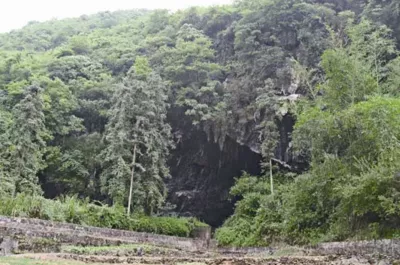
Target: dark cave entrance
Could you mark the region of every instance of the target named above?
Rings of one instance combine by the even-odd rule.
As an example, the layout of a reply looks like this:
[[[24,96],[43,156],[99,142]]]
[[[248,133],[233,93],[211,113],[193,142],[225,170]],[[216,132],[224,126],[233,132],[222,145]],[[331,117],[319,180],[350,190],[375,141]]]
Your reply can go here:
[[[172,153],[172,157],[169,164],[170,165],[172,178],[169,183],[169,201],[177,206],[175,210],[180,216],[195,216],[214,227],[220,226],[233,212],[235,201],[230,199],[229,192],[230,188],[234,185],[235,178],[241,176],[243,171],[256,175],[262,174],[260,164],[262,157],[245,146],[239,144],[231,138],[227,137],[222,150],[218,143],[208,141],[206,133],[200,130],[191,132],[189,137],[183,139],[177,147]]]

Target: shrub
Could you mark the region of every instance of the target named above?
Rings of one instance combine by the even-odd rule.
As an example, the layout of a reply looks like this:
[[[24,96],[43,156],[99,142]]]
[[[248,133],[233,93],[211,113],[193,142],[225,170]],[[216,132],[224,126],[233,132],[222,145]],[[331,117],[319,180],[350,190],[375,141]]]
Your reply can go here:
[[[85,225],[143,232],[183,237],[188,237],[195,228],[201,226],[208,226],[193,218],[159,217],[136,215],[126,217],[125,208],[117,205],[113,206],[102,205],[100,206],[91,203],[87,200],[80,200],[75,196],[71,197],[67,196],[62,197],[56,200],[51,200],[38,196],[33,196],[22,194],[18,194],[15,198],[8,197],[0,198],[0,215],[16,217],[34,218],[46,220],[65,222]]]

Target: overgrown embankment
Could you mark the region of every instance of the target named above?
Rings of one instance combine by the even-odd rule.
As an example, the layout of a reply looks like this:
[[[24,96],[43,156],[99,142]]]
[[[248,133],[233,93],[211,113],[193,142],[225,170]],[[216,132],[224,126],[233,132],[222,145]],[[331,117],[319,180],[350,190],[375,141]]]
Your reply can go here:
[[[14,257],[4,259],[0,259],[0,264],[3,260],[9,264],[30,264],[31,259],[41,259],[40,263],[56,264],[80,262],[98,264],[168,264],[237,265],[261,265],[265,264],[276,265],[287,264],[302,265],[328,265],[344,264],[351,265],[382,264],[395,264],[400,257],[399,246],[400,240],[335,243],[322,244],[309,248],[235,248],[229,249],[217,248],[205,239],[187,238],[94,227],[43,220],[26,218],[0,217],[0,249],[8,254],[17,253],[21,254]]]
[[[8,237],[13,238],[17,241],[36,239],[46,239],[53,242],[55,246],[59,244],[66,245],[91,246],[117,246],[124,244],[150,243],[155,246],[170,247],[178,249],[182,249],[188,251],[197,251],[204,250],[207,246],[207,242],[204,240],[153,234],[151,233],[143,233],[131,231],[103,228],[56,222],[36,219],[18,218],[0,217],[0,238]]]
[[[203,227],[207,225],[191,218],[155,217],[137,215],[127,216],[123,207],[102,205],[96,205],[87,201],[80,200],[75,197],[64,197],[57,200],[51,200],[38,196],[28,196],[20,194],[14,198],[7,197],[1,198],[0,211],[0,215],[16,217],[33,218],[58,222],[64,222],[74,224],[119,229],[132,231],[183,237],[189,237],[197,227]],[[73,224],[67,227],[74,227]]]

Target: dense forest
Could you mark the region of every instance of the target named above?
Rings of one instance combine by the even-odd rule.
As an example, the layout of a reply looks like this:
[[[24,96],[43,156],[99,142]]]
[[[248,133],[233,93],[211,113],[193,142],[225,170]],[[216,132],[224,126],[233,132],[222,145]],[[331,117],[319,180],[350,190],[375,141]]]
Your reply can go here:
[[[194,216],[217,228],[215,235],[221,245],[252,246],[280,243],[305,244],[334,240],[390,238],[400,236],[400,59],[400,2],[396,0],[237,0],[232,5],[204,8],[192,8],[172,13],[166,10],[138,10],[111,12],[41,23],[33,21],[21,29],[0,35],[0,196],[3,202],[17,198],[26,203],[30,195],[50,199],[72,197],[77,200],[124,208],[131,214],[147,216]]]

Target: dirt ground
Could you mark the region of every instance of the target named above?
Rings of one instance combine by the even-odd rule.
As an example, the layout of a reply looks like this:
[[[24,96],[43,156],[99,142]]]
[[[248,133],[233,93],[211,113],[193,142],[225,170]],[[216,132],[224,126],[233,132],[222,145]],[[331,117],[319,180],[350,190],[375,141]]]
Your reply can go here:
[[[228,257],[206,258],[158,257],[126,257],[104,256],[77,255],[71,254],[24,254],[0,258],[0,265],[77,265],[90,264],[94,265],[119,264],[124,264],[139,265],[144,264],[148,265],[152,264],[157,265],[240,265],[292,265],[367,265],[373,264],[380,265],[385,265],[394,264],[380,260],[369,260],[365,258],[349,257],[290,257],[260,258],[236,258]]]

